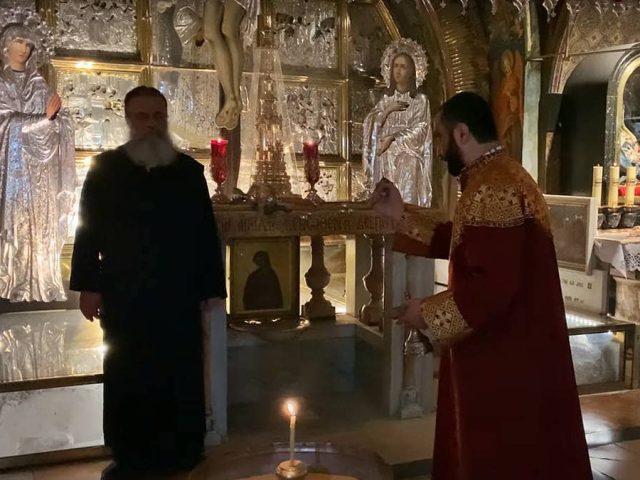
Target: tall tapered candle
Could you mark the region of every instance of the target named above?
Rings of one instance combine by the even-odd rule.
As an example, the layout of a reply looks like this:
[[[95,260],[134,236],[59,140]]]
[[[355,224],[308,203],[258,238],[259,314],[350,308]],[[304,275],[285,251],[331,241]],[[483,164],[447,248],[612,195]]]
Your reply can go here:
[[[609,186],[608,191],[607,206],[613,208],[618,207],[618,202],[619,174],[620,170],[618,165],[611,165],[609,168]]]
[[[289,413],[290,417],[290,437],[289,442],[290,452],[289,463],[293,466],[294,459],[295,443],[295,439],[296,419],[297,411],[295,402],[291,401],[287,401],[287,409]]]
[[[625,202],[625,206],[630,207],[634,206],[635,200],[635,195],[636,177],[637,171],[635,166],[628,166],[626,172],[626,185]]]
[[[593,166],[592,196],[596,201],[596,206],[600,207],[602,203],[602,185],[603,171],[603,167],[599,165]]]

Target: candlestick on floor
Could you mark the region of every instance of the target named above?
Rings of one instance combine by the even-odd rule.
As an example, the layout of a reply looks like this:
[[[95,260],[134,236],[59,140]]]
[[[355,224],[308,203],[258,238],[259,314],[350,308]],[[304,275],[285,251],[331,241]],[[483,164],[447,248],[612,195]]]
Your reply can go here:
[[[276,470],[276,476],[280,479],[302,479],[306,477],[307,473],[306,465],[301,461],[295,459],[295,442],[296,422],[298,410],[296,402],[290,400],[286,402],[286,408],[290,418],[289,454],[289,459],[279,464]]]
[[[276,470],[276,475],[279,479],[284,480],[299,480],[303,479],[307,476],[308,472],[306,465],[302,461],[294,460],[292,464],[289,460],[283,462],[279,465]]]

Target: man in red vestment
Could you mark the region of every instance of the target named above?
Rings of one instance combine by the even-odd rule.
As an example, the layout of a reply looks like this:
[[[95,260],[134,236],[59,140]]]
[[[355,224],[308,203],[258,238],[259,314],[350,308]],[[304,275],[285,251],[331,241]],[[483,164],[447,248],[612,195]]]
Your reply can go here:
[[[547,206],[535,182],[521,166],[509,157],[498,142],[495,124],[488,103],[473,93],[461,93],[446,102],[438,115],[436,132],[450,173],[460,179],[462,190],[453,223],[439,225],[434,230],[418,208],[403,204],[398,190],[388,181],[381,181],[374,192],[374,206],[380,214],[395,217],[399,226],[393,249],[408,254],[450,259],[449,290],[430,298],[409,301],[399,321],[421,330],[442,348],[433,472],[433,480],[585,480],[592,479],[571,356],[562,295]]]

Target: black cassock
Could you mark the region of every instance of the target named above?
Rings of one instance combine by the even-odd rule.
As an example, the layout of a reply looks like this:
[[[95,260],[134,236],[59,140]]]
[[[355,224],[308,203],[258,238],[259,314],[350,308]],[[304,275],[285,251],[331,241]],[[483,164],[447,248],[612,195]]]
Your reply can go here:
[[[188,466],[198,461],[203,449],[205,421],[202,337],[200,302],[208,298],[226,296],[221,249],[202,166],[190,157],[182,154],[170,165],[147,170],[132,163],[123,148],[98,155],[84,183],[80,205],[80,221],[75,240],[71,279],[71,290],[101,292],[104,302],[101,320],[107,349],[104,362],[104,431],[106,444],[110,446],[117,461],[141,467]]]

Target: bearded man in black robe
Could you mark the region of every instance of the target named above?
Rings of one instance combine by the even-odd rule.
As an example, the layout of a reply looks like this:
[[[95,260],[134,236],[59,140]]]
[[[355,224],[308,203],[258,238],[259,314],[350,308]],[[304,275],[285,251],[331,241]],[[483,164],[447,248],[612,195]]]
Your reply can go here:
[[[174,149],[168,136],[166,99],[157,89],[138,86],[125,96],[125,113],[131,134],[130,142],[96,157],[84,183],[80,205],[80,223],[77,231],[72,264],[71,289],[80,292],[80,310],[87,319],[100,318],[107,348],[104,363],[104,441],[111,449],[115,462],[102,478],[121,478],[116,472],[171,470],[189,470],[202,458],[205,431],[202,314],[209,311],[226,296],[221,246],[201,164]]]

